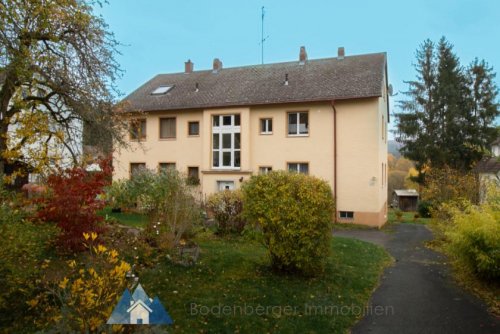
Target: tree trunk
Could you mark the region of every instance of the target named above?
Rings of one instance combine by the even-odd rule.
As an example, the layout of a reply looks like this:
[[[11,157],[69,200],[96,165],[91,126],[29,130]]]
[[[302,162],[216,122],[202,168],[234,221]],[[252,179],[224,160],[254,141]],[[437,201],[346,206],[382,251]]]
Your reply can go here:
[[[7,147],[6,142],[8,125],[2,120],[0,120],[0,179],[5,173],[5,168],[6,162],[2,154],[6,151]]]
[[[13,110],[9,109],[9,105],[14,94],[15,90],[15,85],[16,79],[15,75],[11,70],[7,70],[5,80],[0,90],[0,176],[5,173],[5,169],[6,161],[3,155],[7,148],[7,141],[9,120],[13,115]]]

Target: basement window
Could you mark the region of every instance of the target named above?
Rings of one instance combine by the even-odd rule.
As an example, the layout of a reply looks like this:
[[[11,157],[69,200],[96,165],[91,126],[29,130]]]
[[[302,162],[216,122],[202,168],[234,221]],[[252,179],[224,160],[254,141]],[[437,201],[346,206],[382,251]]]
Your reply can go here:
[[[339,214],[339,218],[344,219],[353,219],[354,217],[354,212],[350,211],[340,211]]]
[[[164,85],[160,85],[160,86],[155,89],[155,90],[151,92],[151,95],[163,95],[170,91],[173,87],[174,86]]]

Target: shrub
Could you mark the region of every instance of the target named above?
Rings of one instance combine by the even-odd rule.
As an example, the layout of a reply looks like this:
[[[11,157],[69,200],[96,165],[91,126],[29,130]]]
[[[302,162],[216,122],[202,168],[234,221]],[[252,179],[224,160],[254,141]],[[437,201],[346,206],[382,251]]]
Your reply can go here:
[[[102,194],[104,187],[109,184],[112,171],[111,162],[109,159],[100,161],[101,171],[97,172],[88,172],[82,168],[76,167],[57,174],[50,175],[47,181],[49,193],[40,200],[41,208],[38,213],[38,217],[43,221],[56,223],[61,230],[58,243],[63,249],[71,251],[82,251],[84,248],[81,242],[81,237],[83,232],[102,232],[103,228],[99,224],[103,218],[96,213],[104,207],[105,202],[99,199],[98,195]]]
[[[497,189],[495,196],[489,196],[488,201],[480,206],[470,206],[467,211],[454,210],[452,214],[452,224],[445,233],[449,241],[448,249],[462,265],[469,269],[474,273],[481,277],[495,280],[500,277],[500,193]]]
[[[402,222],[403,218],[403,213],[400,209],[396,209],[394,212],[396,217],[396,221],[398,222]]]
[[[0,328],[9,328],[13,332],[25,332],[26,321],[31,315],[26,302],[32,298],[37,292],[38,282],[41,277],[40,265],[50,251],[52,241],[58,234],[57,228],[49,224],[35,224],[21,218],[20,213],[13,213],[7,216],[2,213],[0,217],[0,284],[1,288],[0,293]]]
[[[43,281],[45,287],[44,291],[28,302],[32,309],[42,315],[36,320],[37,325],[44,329],[49,329],[53,332],[62,333],[100,333],[108,330],[106,322],[121,295],[127,286],[126,274],[132,269],[129,264],[119,259],[118,251],[108,249],[102,245],[94,243],[98,235],[93,233],[84,233],[88,254],[81,254],[79,258],[67,261],[67,266],[52,268],[50,262],[46,261],[47,277]],[[50,280],[50,270],[55,270],[61,276]]]
[[[117,208],[124,209],[133,207],[135,204],[131,199],[129,195],[129,184],[128,180],[119,180],[113,182],[110,186],[106,187],[105,191],[108,202],[113,208]]]
[[[202,216],[200,208],[191,192],[192,188],[187,182],[187,179],[182,176],[175,170],[170,170],[159,173],[144,169],[134,174],[133,178],[127,181],[127,195],[131,201],[137,203],[138,210],[148,216],[149,223],[145,230],[147,240],[154,246],[158,246],[165,249],[177,246],[182,238],[187,238],[192,235],[192,231],[196,225],[200,225]]]
[[[452,200],[465,199],[475,204],[478,202],[479,190],[479,184],[476,175],[472,172],[463,172],[447,167],[443,168],[430,168],[430,170],[425,173],[425,186],[422,190],[421,195],[423,200],[433,202],[437,207],[441,204]]]
[[[314,177],[296,173],[290,173],[278,171],[264,175],[254,176],[243,185],[244,203],[244,217],[261,228],[263,235],[263,241],[268,250],[272,267],[281,271],[296,272],[307,275],[314,275],[324,270],[325,262],[330,252],[332,232],[332,220],[334,209],[334,204],[330,187],[326,182]]]
[[[207,204],[208,209],[213,212],[217,225],[218,233],[223,234],[232,233],[236,233],[240,234],[243,230],[245,226],[245,222],[242,217],[243,203],[242,194],[240,190],[225,190],[211,195],[208,199]]]
[[[431,216],[432,201],[419,201],[417,208],[417,211],[421,218],[430,218]]]

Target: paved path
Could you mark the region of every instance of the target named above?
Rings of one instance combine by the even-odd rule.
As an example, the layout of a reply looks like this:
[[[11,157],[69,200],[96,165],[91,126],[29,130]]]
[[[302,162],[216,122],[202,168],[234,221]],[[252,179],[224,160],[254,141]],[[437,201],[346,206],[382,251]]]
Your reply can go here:
[[[388,232],[376,230],[350,230],[333,232],[337,236],[352,237],[381,245],[386,248],[396,261],[394,265],[386,269],[381,280],[381,284],[374,293],[371,299],[371,313],[362,318],[352,329],[352,333],[420,333],[430,334],[437,333],[441,334],[450,333],[454,334],[465,333],[500,333],[500,321],[487,312],[485,304],[475,297],[464,291],[454,283],[444,256],[424,247],[425,242],[432,239],[432,234],[424,225],[414,224],[400,224],[395,226],[393,231]],[[376,315],[376,306],[383,306],[379,310],[384,310],[383,315]]]

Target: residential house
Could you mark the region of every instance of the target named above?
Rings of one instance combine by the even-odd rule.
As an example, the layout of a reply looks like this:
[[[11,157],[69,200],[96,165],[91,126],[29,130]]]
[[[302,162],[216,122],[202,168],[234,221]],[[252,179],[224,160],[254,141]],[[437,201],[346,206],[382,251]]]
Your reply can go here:
[[[345,56],[344,48],[339,48],[337,57],[323,59],[309,60],[305,48],[301,47],[298,61],[229,68],[224,68],[220,59],[214,59],[212,70],[194,71],[194,65],[189,59],[185,64],[185,72],[157,75],[125,98],[131,110],[138,113],[129,117],[131,126],[128,136],[131,145],[127,148],[115,148],[114,153],[115,179],[128,178],[137,168],[146,167],[150,169],[175,168],[200,182],[201,191],[205,194],[238,187],[252,175],[277,170],[287,170],[314,175],[328,182],[336,199],[338,221],[380,226],[386,221],[387,207],[387,124],[389,120],[387,62],[386,53]]]

